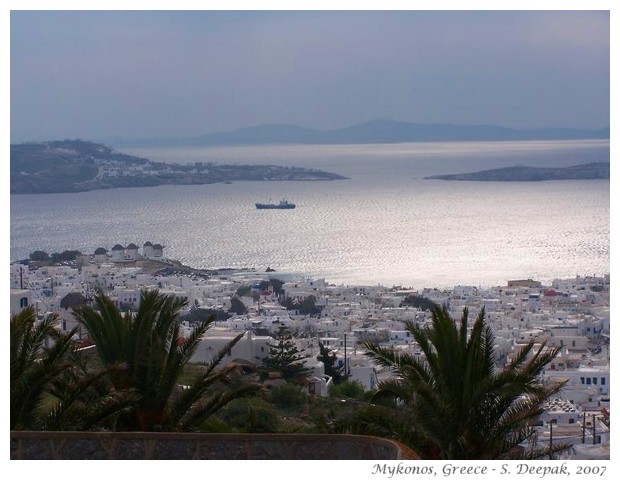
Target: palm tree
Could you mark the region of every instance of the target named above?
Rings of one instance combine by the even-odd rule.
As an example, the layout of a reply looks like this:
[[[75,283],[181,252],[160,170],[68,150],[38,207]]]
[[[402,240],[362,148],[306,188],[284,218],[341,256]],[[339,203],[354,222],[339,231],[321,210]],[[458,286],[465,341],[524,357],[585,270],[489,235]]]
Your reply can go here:
[[[137,394],[132,410],[119,418],[116,429],[130,431],[178,431],[195,429],[203,421],[233,399],[246,395],[257,390],[259,386],[253,383],[237,384],[233,387],[225,388],[231,374],[238,368],[234,365],[220,366],[220,362],[229,350],[239,341],[243,334],[236,337],[197,375],[185,385],[181,385],[181,376],[200,342],[202,336],[212,325],[215,320],[214,316],[199,324],[187,339],[181,339],[178,318],[181,310],[188,302],[173,296],[163,295],[157,290],[142,290],[138,312],[122,313],[108,297],[101,293],[95,296],[95,308],[86,304],[73,309],[77,319],[86,329],[91,339],[96,345],[98,357],[104,366],[117,367],[110,372],[109,377],[112,388],[117,391],[133,391]]]
[[[484,319],[484,308],[480,312],[468,335],[468,309],[464,309],[459,326],[450,316],[446,306],[432,309],[432,326],[424,328],[408,321],[406,327],[423,352],[420,356],[395,352],[390,349],[366,343],[367,354],[379,365],[393,369],[396,377],[380,383],[375,398],[391,399],[400,408],[370,407],[358,412],[358,426],[366,422],[366,431],[373,427],[375,433],[390,434],[411,446],[425,459],[499,459],[517,455],[538,455],[533,449],[526,453],[518,446],[535,437],[534,423],[542,412],[541,405],[562,388],[563,384],[543,385],[539,380],[539,375],[560,350],[556,348],[547,348],[544,343],[536,348],[533,342],[526,344],[503,370],[495,370],[494,335]],[[567,446],[555,446],[559,450]]]
[[[93,372],[87,371],[85,360],[73,339],[76,329],[66,333],[60,332],[56,327],[58,315],[51,315],[38,322],[34,308],[30,307],[13,316],[10,323],[11,339],[10,351],[11,403],[10,426],[11,430],[87,430],[106,422],[113,422],[114,417],[130,404],[131,398],[128,393],[114,392],[104,396],[96,393],[102,378],[109,371],[101,370]]]
[[[72,347],[71,335],[62,335],[54,326],[57,322],[57,317],[50,316],[38,323],[34,307],[28,307],[17,314],[11,316],[10,327],[10,359],[11,405],[10,424],[11,430],[36,430],[41,428],[46,409],[46,405],[53,382],[66,370],[71,368],[71,363],[67,361],[68,355]]]

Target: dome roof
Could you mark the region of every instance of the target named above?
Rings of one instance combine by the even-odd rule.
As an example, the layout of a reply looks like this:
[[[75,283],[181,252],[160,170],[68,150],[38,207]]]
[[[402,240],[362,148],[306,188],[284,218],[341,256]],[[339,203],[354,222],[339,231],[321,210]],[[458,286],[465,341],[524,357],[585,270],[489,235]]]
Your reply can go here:
[[[112,251],[124,250],[126,249],[122,246],[123,245],[117,244],[112,247]]]
[[[130,243],[126,248],[129,250],[138,250],[139,248],[136,244],[132,243]]]
[[[150,241],[146,241],[148,242],[145,242],[143,246],[145,247],[149,247],[153,246],[151,242]]]
[[[100,247],[95,250],[94,254],[98,255],[102,254],[106,254],[107,252],[106,248]]]

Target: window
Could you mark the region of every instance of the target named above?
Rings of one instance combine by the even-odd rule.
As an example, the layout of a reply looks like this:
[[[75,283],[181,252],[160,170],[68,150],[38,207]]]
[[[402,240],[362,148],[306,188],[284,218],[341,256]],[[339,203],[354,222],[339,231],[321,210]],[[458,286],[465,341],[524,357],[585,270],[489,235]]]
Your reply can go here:
[[[591,378],[589,377],[587,378],[586,379],[586,383],[587,385],[591,385]]]
[[[598,384],[598,379],[599,378],[595,377],[593,379],[593,384],[596,385]]]
[[[601,385],[606,385],[606,379],[605,377],[601,377]]]
[[[585,379],[584,377],[580,377],[581,381],[582,386],[584,383],[585,385]]]
[[[21,297],[20,300],[20,307],[23,308],[27,307],[28,305],[28,298],[26,297]]]

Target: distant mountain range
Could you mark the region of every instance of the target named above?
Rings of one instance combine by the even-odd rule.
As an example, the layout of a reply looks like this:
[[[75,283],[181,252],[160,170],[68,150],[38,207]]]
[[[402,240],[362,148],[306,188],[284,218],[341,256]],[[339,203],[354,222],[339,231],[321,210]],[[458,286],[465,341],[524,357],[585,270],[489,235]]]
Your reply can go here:
[[[527,129],[518,129],[488,125],[466,125],[413,123],[387,120],[377,120],[344,128],[329,130],[318,130],[293,125],[275,124],[262,125],[223,132],[191,137],[159,139],[131,140],[106,140],[118,147],[199,146],[267,145],[272,144],[346,144],[391,143],[441,141],[497,141],[522,140],[610,139],[610,127],[599,129],[543,128]]]

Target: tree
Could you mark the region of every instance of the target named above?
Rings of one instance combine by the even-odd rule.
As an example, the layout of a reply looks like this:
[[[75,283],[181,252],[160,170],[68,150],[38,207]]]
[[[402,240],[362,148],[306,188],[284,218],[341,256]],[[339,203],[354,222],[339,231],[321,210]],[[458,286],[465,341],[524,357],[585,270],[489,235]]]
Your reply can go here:
[[[122,314],[113,302],[102,293],[95,296],[96,309],[86,304],[73,309],[77,319],[86,329],[96,346],[99,359],[104,366],[123,366],[114,370],[108,376],[112,390],[121,391],[128,390],[136,392],[137,396],[131,411],[127,412],[118,419],[117,430],[136,431],[180,431],[193,429],[211,415],[232,400],[258,390],[259,385],[245,382],[226,389],[225,384],[238,367],[233,365],[223,366],[218,365],[226,354],[243,335],[239,335],[232,341],[199,373],[181,385],[180,379],[186,366],[198,346],[202,336],[213,324],[215,316],[196,326],[188,338],[181,340],[178,319],[180,311],[187,303],[177,297],[160,294],[157,290],[142,290],[138,312]]]
[[[334,383],[339,383],[343,380],[345,376],[343,367],[336,366],[338,359],[335,353],[328,348],[321,342],[319,340],[319,353],[316,358],[324,364],[324,370],[325,374],[329,376],[333,379]]]
[[[369,408],[358,414],[357,425],[367,422],[374,424],[374,433],[391,434],[387,425],[394,429],[398,438],[408,444],[425,459],[503,459],[514,455],[535,456],[541,453],[531,449],[527,452],[520,451],[519,445],[534,438],[535,430],[534,423],[542,412],[541,405],[561,389],[562,384],[542,385],[538,376],[560,350],[546,347],[544,343],[537,348],[533,342],[526,344],[509,364],[501,370],[495,370],[494,335],[484,321],[484,308],[475,320],[468,338],[468,312],[465,308],[459,324],[451,319],[446,307],[435,307],[432,311],[432,326],[423,328],[409,321],[406,325],[422,351],[422,355],[401,354],[372,344],[367,344],[368,354],[378,365],[393,368],[396,378],[380,383],[375,398],[393,399],[396,408]],[[388,419],[382,426],[379,418]],[[554,446],[559,450],[567,446]]]
[[[229,431],[249,433],[277,433],[280,425],[281,418],[281,414],[274,405],[269,403],[261,398],[251,397],[253,398],[242,398],[233,400],[219,412],[218,416],[223,420],[228,427]]]
[[[422,310],[432,310],[438,306],[438,305],[431,300],[425,297],[417,295],[409,295],[403,299],[400,306],[412,306],[418,308]]]
[[[180,317],[180,321],[184,321],[190,324],[199,323],[207,321],[210,317],[215,316],[217,321],[224,321],[231,317],[231,315],[222,309],[204,308],[191,308],[188,313],[185,314]]]
[[[41,429],[44,422],[45,412],[45,404],[53,383],[65,370],[71,368],[71,364],[67,359],[72,346],[71,336],[63,335],[55,329],[54,325],[57,321],[57,317],[49,317],[37,324],[35,311],[31,306],[12,316],[10,323],[10,360],[11,402],[10,424],[11,430],[36,430]],[[47,342],[54,343],[49,348]]]
[[[71,261],[75,261],[78,256],[82,255],[81,251],[75,250],[66,250],[61,253],[54,253],[50,256],[53,263],[57,263]]]
[[[247,308],[241,299],[237,296],[233,296],[231,299],[231,305],[228,311],[238,315],[242,315],[247,313],[248,309]]]
[[[330,397],[341,398],[357,399],[362,400],[366,395],[363,385],[357,380],[346,380],[334,385],[330,388],[329,395]]]
[[[276,343],[268,343],[269,351],[269,355],[263,359],[263,366],[265,370],[281,372],[282,377],[286,380],[290,380],[298,376],[306,374],[308,370],[304,365],[303,361],[307,356],[302,355],[303,350],[298,349],[288,328],[281,325],[275,335]]]
[[[130,404],[133,399],[131,392],[108,392],[106,396],[97,394],[103,376],[110,372],[105,368],[88,373],[85,361],[72,338],[77,328],[65,334],[56,329],[57,316],[49,316],[39,322],[32,306],[11,317],[10,328],[10,390],[10,430],[86,430],[98,425],[113,423],[116,416]]]
[[[48,253],[44,251],[39,250],[32,252],[29,256],[30,260],[35,261],[49,261],[50,257]]]
[[[293,299],[290,297],[286,296],[285,298],[281,298],[279,302],[282,306],[288,310],[293,310],[297,308],[298,308],[298,304],[294,303]]]
[[[320,313],[320,309],[316,305],[316,296],[310,295],[306,297],[300,302],[298,299],[293,300],[291,297],[280,298],[280,304],[288,310],[297,310],[300,314],[305,315],[314,315]]]
[[[313,295],[309,295],[303,299],[299,305],[298,309],[300,314],[305,315],[314,315],[320,313],[320,309],[317,308],[316,303],[316,297]]]
[[[284,290],[282,288],[285,282],[281,280],[274,278],[273,278],[269,280],[269,284],[273,290],[274,294],[278,295],[279,296],[284,294]]]
[[[236,292],[236,296],[240,297],[245,296],[249,296],[251,292],[251,286],[249,285],[245,285],[238,287]]]

